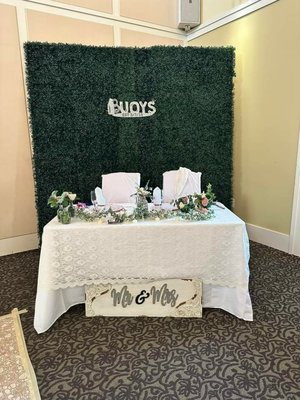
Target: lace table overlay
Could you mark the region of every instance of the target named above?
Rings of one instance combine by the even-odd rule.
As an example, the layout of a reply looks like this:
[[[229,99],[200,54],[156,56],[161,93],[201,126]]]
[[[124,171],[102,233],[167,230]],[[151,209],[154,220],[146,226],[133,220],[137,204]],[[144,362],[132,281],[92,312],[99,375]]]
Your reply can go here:
[[[198,278],[207,283],[223,286],[247,288],[248,284],[248,239],[244,222],[228,210],[215,209],[215,219],[199,222],[168,221],[110,225],[84,222],[73,220],[70,225],[59,224],[55,217],[44,229],[39,272],[39,288],[55,289],[94,284],[113,282],[120,280],[182,278]]]

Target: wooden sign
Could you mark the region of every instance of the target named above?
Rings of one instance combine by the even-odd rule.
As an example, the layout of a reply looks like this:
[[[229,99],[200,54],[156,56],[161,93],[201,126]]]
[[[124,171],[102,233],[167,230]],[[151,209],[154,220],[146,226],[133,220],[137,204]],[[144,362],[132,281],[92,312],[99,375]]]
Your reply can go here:
[[[178,317],[202,317],[202,306],[201,302],[202,288],[201,281],[192,279],[165,279],[167,280],[149,281],[142,283],[129,283],[103,284],[86,286],[86,316],[93,316],[99,315],[103,316],[136,316],[163,317],[167,316]]]

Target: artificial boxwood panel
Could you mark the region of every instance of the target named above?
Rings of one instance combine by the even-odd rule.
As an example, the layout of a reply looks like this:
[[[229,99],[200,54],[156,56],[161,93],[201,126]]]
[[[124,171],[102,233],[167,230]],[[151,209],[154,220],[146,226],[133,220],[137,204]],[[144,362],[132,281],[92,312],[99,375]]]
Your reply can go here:
[[[196,171],[202,171],[202,187],[211,182],[218,199],[231,207],[233,101],[234,48],[173,47],[159,46],[148,48],[118,48],[27,42],[25,47],[30,116],[31,120],[36,197],[40,234],[44,225],[53,217],[54,213],[47,205],[47,198],[53,190],[76,192],[82,201],[89,201],[90,190],[101,185],[101,174],[120,171],[141,172],[143,185],[149,178],[151,186],[162,186],[162,175],[164,171],[184,166]],[[156,113],[150,117],[138,118],[117,118],[107,114],[107,104],[110,97],[123,101],[146,101],[155,100]]]

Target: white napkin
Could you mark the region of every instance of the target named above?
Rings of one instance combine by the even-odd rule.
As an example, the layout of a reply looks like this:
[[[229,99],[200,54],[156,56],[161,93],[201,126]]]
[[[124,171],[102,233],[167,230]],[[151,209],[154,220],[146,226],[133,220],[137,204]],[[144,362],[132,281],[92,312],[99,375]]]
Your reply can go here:
[[[100,187],[96,187],[95,189],[96,199],[98,205],[105,205],[106,203],[105,199],[103,195],[102,189]]]
[[[158,187],[156,187],[153,191],[153,203],[156,205],[160,205],[162,202],[162,193],[160,188]]]

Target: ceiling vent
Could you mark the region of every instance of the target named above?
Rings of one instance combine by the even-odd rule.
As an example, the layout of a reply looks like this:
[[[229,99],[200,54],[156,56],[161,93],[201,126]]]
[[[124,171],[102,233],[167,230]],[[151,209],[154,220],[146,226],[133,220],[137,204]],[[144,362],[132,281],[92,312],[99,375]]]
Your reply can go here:
[[[200,23],[200,0],[178,0],[178,27],[179,29],[183,29],[187,32],[192,28],[199,25]]]

